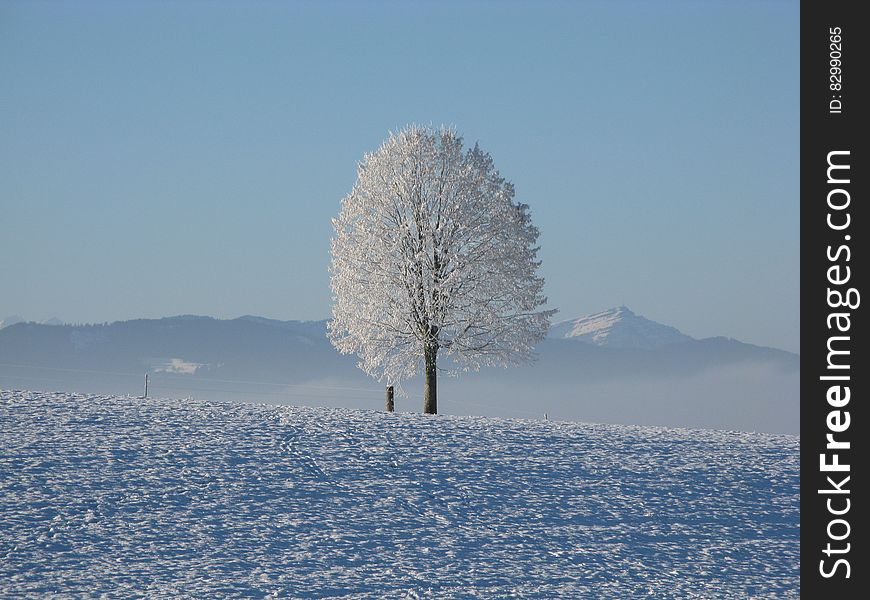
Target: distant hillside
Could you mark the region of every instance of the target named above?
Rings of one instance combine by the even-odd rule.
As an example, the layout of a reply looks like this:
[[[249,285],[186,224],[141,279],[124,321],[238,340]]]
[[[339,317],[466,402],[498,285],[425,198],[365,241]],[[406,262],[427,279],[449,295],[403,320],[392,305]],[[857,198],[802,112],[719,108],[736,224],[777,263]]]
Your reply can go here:
[[[550,337],[538,345],[538,361],[516,369],[487,369],[455,379],[442,377],[439,383],[440,412],[505,416],[539,416],[590,421],[786,432],[798,432],[800,357],[784,351],[750,345],[726,338],[695,340],[673,328],[650,321],[623,307],[554,325]],[[381,407],[384,387],[356,368],[357,357],[338,354],[326,337],[326,321],[281,321],[252,316],[223,320],[197,316],[181,316],[162,319],[141,319],[102,325],[49,325],[20,322],[0,330],[0,387],[106,393],[142,393],[145,373],[149,374],[151,395],[228,399],[244,397],[257,401],[369,408]],[[403,384],[410,397],[397,399],[399,409],[419,411],[420,381]]]
[[[12,315],[0,320],[0,329],[22,322],[24,322],[24,319],[17,315]],[[39,321],[36,323],[47,325],[61,325],[64,323],[60,319],[53,317],[43,321]]]
[[[0,339],[0,362],[22,362],[38,366],[130,371],[138,372],[171,370],[173,360],[200,365],[198,372],[259,377],[280,374],[290,378],[319,372],[332,373],[331,362],[335,360],[335,353],[325,336],[325,322],[276,321],[254,317],[222,320],[206,317],[187,315],[160,319],[145,319],[117,322],[105,325],[50,326],[33,323],[19,323],[3,330]]]

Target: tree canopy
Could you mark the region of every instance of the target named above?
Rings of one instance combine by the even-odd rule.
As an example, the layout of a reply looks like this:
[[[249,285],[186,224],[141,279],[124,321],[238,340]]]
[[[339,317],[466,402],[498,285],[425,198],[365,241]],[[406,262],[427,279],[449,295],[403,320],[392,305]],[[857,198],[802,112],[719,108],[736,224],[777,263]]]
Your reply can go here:
[[[450,374],[491,365],[511,366],[532,358],[534,345],[546,335],[553,310],[544,310],[543,278],[538,275],[538,229],[532,224],[528,205],[514,201],[514,187],[494,168],[491,156],[477,146],[464,150],[462,138],[453,129],[411,126],[389,136],[379,149],[364,156],[352,191],[342,199],[340,214],[333,221],[331,284],[334,296],[333,317],[329,325],[330,340],[343,353],[358,353],[361,369],[380,380],[398,383],[423,371],[426,376],[424,411],[435,412],[435,377],[439,352],[450,359],[439,369]]]

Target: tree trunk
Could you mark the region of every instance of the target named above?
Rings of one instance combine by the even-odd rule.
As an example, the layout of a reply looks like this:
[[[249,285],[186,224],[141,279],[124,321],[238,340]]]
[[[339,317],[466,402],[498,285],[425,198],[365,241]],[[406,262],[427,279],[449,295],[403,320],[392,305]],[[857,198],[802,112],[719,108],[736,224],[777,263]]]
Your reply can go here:
[[[390,385],[386,387],[386,412],[394,412],[394,386]]]
[[[423,412],[426,414],[437,414],[437,371],[436,367],[438,346],[427,346],[424,351],[425,367],[424,396],[424,407]]]

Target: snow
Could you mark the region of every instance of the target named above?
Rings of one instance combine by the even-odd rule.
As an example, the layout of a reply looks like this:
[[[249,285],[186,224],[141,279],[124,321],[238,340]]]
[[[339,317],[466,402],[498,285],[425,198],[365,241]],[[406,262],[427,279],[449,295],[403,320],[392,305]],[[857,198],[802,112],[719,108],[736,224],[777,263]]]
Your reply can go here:
[[[577,340],[604,347],[653,349],[669,344],[691,341],[693,339],[673,327],[661,324],[636,314],[623,305],[601,312],[556,323],[550,329],[548,337]]]
[[[799,437],[714,431],[388,413],[365,411],[2,390],[0,410],[0,597],[61,594],[78,596],[213,597],[219,596],[352,598],[568,597],[572,598],[711,597],[799,597]]]
[[[194,374],[201,368],[206,365],[189,361],[179,358],[172,358],[155,366],[154,369],[156,372],[160,372],[180,374]]]

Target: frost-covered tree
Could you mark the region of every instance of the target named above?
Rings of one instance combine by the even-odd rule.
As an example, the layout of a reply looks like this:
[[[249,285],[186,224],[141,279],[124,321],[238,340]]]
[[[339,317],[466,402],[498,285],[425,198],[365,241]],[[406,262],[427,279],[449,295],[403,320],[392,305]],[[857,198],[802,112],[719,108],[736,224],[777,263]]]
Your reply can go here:
[[[452,129],[410,126],[387,139],[377,151],[364,155],[353,190],[342,200],[340,214],[333,222],[331,284],[334,295],[333,318],[329,325],[329,339],[343,353],[357,353],[364,372],[393,384],[418,374],[422,368],[425,377],[424,413],[437,413],[437,377],[439,353],[448,357],[447,375],[491,365],[509,366],[531,359],[534,345],[546,335],[553,310],[542,310],[547,298],[542,295],[544,280],[536,274],[541,261],[536,260],[538,230],[532,225],[528,206],[514,201],[514,187],[495,170],[491,157],[477,146],[464,150],[462,138]]]

